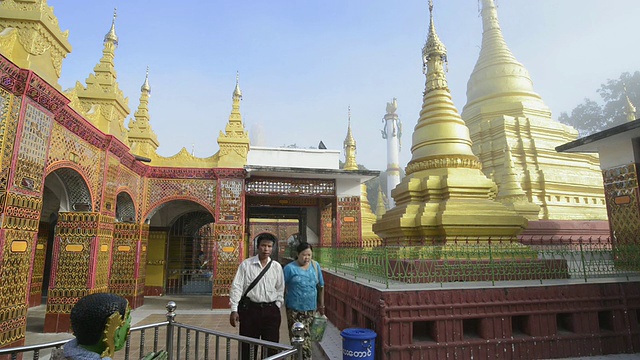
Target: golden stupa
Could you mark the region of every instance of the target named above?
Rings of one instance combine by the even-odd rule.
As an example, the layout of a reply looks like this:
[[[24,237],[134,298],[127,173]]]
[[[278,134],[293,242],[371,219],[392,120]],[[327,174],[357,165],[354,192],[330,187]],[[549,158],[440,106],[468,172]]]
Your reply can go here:
[[[376,215],[373,212],[368,197],[368,193],[366,184],[362,182],[361,187],[361,225],[362,241],[363,247],[373,247],[381,245],[382,240],[373,230],[373,226],[377,219]]]
[[[452,101],[445,74],[446,50],[436,33],[433,18],[433,3],[429,1],[430,19],[428,37],[422,53],[426,82],[420,117],[413,133],[412,158],[406,169],[407,177],[391,192],[396,204],[374,226],[374,231],[384,239],[386,244],[418,244],[427,239],[447,240],[460,236],[472,236],[479,240],[502,236],[508,237],[515,236],[527,226],[527,220],[495,199],[497,191],[495,183],[482,173],[480,161],[472,152],[469,130],[460,116]]]
[[[540,206],[539,220],[606,220],[607,216],[598,156],[593,154],[557,153],[555,147],[576,139],[578,134],[575,129],[552,119],[550,110],[533,88],[533,83],[526,68],[517,61],[506,44],[499,25],[496,7],[493,0],[482,0],[483,37],[480,54],[467,86],[467,102],[461,114],[469,129],[474,151],[482,162],[484,174],[494,177],[499,187],[512,186],[502,183],[503,179],[516,179],[529,202]],[[505,178],[505,172],[513,172]],[[505,157],[507,151],[512,154]]]

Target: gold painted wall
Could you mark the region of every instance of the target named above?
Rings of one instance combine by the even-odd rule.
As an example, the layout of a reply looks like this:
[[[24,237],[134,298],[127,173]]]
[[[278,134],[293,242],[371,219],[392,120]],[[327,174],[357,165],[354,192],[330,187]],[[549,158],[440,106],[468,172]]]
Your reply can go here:
[[[147,247],[146,278],[145,287],[164,287],[165,269],[165,251],[168,233],[165,231],[150,231]]]

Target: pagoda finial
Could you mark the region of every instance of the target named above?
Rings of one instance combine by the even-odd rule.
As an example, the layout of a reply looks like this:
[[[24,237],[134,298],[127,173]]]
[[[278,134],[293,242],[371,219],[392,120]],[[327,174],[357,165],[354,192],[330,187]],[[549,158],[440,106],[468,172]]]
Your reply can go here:
[[[348,110],[348,128],[347,135],[345,139],[343,144],[345,152],[345,161],[344,170],[358,170],[358,166],[356,160],[356,142],[353,136],[350,124],[351,118],[351,110],[349,105]]]
[[[236,76],[236,83],[233,94],[233,98],[235,101],[237,97],[238,101],[242,99],[242,93],[239,86],[239,71],[237,71]]]
[[[625,99],[626,99],[625,110],[627,121],[632,121],[636,120],[636,108],[629,98],[627,88],[625,83],[623,83],[623,87]]]
[[[146,91],[150,96],[151,92],[151,89],[149,83],[149,66],[147,66],[145,80],[141,88],[141,91],[145,92]]]
[[[104,42],[111,42],[115,45],[117,46],[118,44],[118,38],[115,31],[115,22],[117,15],[117,8],[114,8],[114,10],[112,22],[111,27],[108,33],[105,35]]]
[[[447,53],[446,48],[439,38],[435,29],[433,14],[433,4],[432,0],[429,0],[430,21],[427,40],[422,50],[423,66],[423,72],[427,77],[427,86],[425,91],[429,91],[439,89],[447,89],[447,81],[444,75],[447,62]]]

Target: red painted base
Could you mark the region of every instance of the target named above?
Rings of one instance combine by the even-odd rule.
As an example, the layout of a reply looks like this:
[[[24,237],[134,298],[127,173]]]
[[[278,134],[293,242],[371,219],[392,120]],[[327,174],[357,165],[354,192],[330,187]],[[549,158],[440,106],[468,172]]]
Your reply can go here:
[[[25,345],[25,340],[24,338],[12,343],[10,343],[0,348],[7,348],[20,347]],[[11,355],[3,355],[5,356],[0,356],[0,360],[12,360]],[[22,360],[23,357],[22,354],[18,354],[16,358],[14,359],[18,360]]]
[[[539,245],[537,244],[566,244],[583,242],[608,242],[610,237],[610,230],[608,221],[604,220],[585,221],[561,220],[540,220],[536,221],[529,221],[527,228],[518,237],[523,244]]]
[[[49,333],[70,332],[71,327],[70,324],[70,314],[56,314],[48,313],[45,315],[44,332]]]
[[[29,307],[33,307],[38,306],[42,304],[42,294],[40,293],[36,294],[31,294],[29,297]]]
[[[144,304],[144,296],[145,295],[141,294],[137,296],[127,296],[125,297],[129,303],[129,307],[132,309],[136,309]]]
[[[377,333],[375,360],[438,359],[452,358],[461,359],[497,359],[522,360],[579,357],[640,352],[640,282],[564,284],[505,287],[433,289],[417,289],[415,285],[406,288],[382,289],[325,272],[325,302],[328,317],[338,329],[353,328],[368,328]]]
[[[160,286],[145,286],[144,295],[145,296],[162,296],[164,293],[164,288]]]
[[[228,309],[230,308],[229,297],[227,296],[213,296],[212,299],[212,309]]]

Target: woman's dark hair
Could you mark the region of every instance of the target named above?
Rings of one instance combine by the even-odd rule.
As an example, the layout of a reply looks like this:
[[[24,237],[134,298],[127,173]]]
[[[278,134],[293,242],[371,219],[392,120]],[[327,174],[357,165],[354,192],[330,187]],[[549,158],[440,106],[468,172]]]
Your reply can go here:
[[[126,299],[120,296],[109,293],[97,293],[88,295],[80,299],[71,310],[70,319],[73,333],[80,345],[94,345],[98,343],[106,325],[107,319],[117,310],[124,319],[128,303]]]
[[[313,249],[312,245],[306,242],[302,242],[297,246],[296,250],[298,254],[307,249],[310,249],[312,252],[313,250]]]

